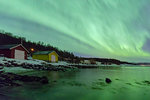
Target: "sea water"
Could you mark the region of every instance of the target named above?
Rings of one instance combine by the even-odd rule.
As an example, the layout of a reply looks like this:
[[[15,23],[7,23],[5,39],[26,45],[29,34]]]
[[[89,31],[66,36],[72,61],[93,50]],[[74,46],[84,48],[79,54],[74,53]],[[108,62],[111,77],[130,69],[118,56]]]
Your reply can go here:
[[[123,66],[117,67],[113,66],[111,67],[102,67],[91,69],[80,69],[76,71],[61,72],[49,71],[35,71],[23,73],[19,73],[19,74],[26,75],[43,76],[47,76],[49,80],[49,84],[43,85],[42,85],[38,83],[23,83],[23,85],[19,87],[12,87],[2,88],[0,91],[0,100],[150,100],[150,83],[149,85],[150,77],[150,67],[130,66],[127,67]],[[105,82],[105,78],[110,78],[112,81],[112,83],[108,84]]]

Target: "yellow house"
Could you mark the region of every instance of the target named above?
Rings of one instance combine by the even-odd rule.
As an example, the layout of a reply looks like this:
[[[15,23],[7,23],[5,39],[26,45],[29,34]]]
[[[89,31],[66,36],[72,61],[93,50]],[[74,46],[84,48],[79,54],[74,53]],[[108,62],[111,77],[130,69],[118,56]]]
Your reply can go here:
[[[32,58],[35,59],[47,61],[54,62],[58,62],[58,57],[59,55],[54,51],[40,51],[33,53]]]

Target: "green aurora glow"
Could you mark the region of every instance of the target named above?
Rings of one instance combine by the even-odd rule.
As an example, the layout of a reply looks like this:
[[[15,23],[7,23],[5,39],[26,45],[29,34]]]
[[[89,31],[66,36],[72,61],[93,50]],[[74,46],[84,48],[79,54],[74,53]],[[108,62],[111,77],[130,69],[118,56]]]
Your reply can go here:
[[[150,18],[149,20],[150,14],[150,8],[148,4],[150,4],[150,0],[12,0],[0,0],[0,28],[10,32],[14,33],[14,35],[25,36],[28,40],[37,41],[43,41],[59,48],[63,50],[67,50],[75,53],[80,55],[84,55],[96,57],[104,57],[115,58],[123,60],[134,61],[143,61],[148,62],[150,59]]]

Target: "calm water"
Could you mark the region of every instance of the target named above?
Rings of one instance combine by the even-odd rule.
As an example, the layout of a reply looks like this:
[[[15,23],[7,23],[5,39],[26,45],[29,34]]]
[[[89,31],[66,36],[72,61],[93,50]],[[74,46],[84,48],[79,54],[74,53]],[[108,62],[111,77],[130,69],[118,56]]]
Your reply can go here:
[[[43,71],[39,72],[35,71],[36,72],[20,73],[21,74],[25,74],[42,76],[44,75],[48,77],[50,82],[48,85],[42,85],[34,83],[27,83],[22,86],[23,87],[8,88],[4,88],[0,90],[0,100],[150,100],[150,84],[148,84],[142,81],[150,81],[150,67],[100,67],[102,68],[94,69],[82,69],[78,71],[74,72],[51,72]],[[106,84],[105,82],[105,78],[107,77],[113,80],[111,84]]]

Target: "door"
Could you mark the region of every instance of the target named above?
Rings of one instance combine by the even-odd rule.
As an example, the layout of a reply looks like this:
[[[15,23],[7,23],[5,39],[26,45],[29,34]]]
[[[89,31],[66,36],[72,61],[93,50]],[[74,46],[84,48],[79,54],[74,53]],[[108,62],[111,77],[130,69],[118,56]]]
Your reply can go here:
[[[56,58],[55,55],[51,55],[51,60],[52,62],[56,62]]]
[[[24,60],[25,58],[25,51],[17,50],[15,50],[15,59],[17,59]]]

